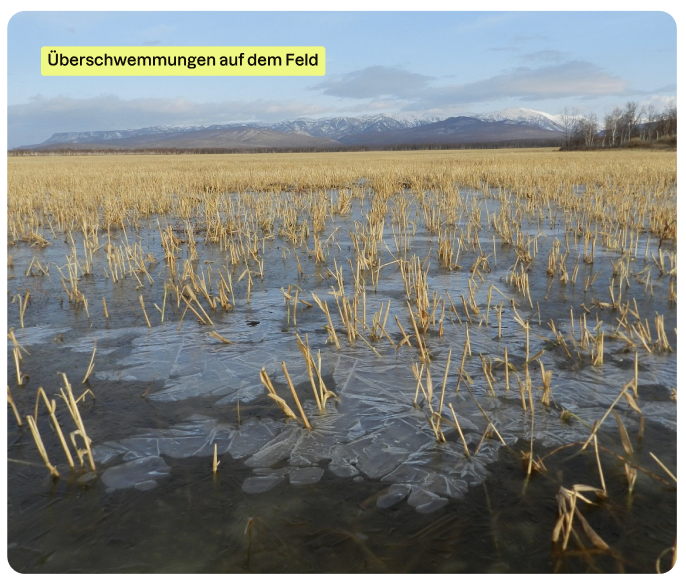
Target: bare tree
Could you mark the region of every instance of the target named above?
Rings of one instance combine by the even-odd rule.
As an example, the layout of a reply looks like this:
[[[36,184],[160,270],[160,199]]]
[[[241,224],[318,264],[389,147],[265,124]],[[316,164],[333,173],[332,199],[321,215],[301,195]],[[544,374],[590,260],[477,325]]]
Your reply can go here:
[[[598,130],[598,122],[597,117],[595,113],[591,113],[590,115],[582,120],[581,125],[583,130],[583,134],[584,142],[587,147],[593,146],[595,141]]]
[[[651,104],[645,108],[645,123],[641,126],[640,135],[641,139],[645,140],[659,137],[657,134],[657,123],[660,117],[655,106]]]
[[[581,146],[590,147],[594,146],[597,138],[598,128],[598,123],[596,113],[592,113],[588,116],[581,116],[577,117],[575,129],[571,142],[573,146]]]
[[[622,115],[622,111],[619,107],[615,107],[611,113],[605,115],[605,134],[609,137],[610,145],[611,147],[616,145],[619,138],[620,128]]]
[[[561,124],[563,127],[565,141],[565,145],[569,147],[577,130],[580,113],[578,109],[565,107],[560,116]]]
[[[677,132],[677,108],[674,100],[671,100],[666,107],[661,117],[659,125],[663,135],[676,136]]]
[[[644,109],[637,104],[639,103],[630,101],[626,104],[624,112],[622,116],[622,142],[625,143],[627,142],[636,135],[637,126],[640,124],[642,116],[644,115]]]

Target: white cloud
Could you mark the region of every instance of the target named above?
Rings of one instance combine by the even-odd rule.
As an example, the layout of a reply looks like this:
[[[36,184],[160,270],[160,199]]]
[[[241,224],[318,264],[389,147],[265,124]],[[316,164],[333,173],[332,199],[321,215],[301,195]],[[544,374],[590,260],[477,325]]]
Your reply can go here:
[[[646,108],[652,105],[657,111],[663,111],[669,107],[673,106],[676,102],[675,96],[665,95],[651,95],[639,101],[639,105]]]
[[[537,68],[519,67],[511,71],[489,78],[470,83],[434,88],[423,95],[423,101],[429,103],[458,104],[491,101],[508,98],[516,98],[530,101],[576,97],[594,97],[606,95],[621,95],[627,93],[627,83],[624,79],[608,73],[586,61],[570,61],[565,63]]]
[[[525,103],[544,102],[547,107],[556,110],[575,102],[601,112],[611,101],[628,99],[635,95],[658,106],[675,94],[675,87],[665,87],[649,92],[631,91],[626,80],[586,61],[577,60],[538,66],[524,66],[505,71],[497,75],[467,83],[438,84],[447,80],[415,73],[398,67],[373,66],[328,78],[308,89],[319,94],[309,103],[302,100],[271,99],[222,101],[201,103],[181,98],[154,98],[122,99],[114,95],[78,99],[60,96],[51,98],[35,97],[27,103],[8,106],[8,147],[14,147],[43,142],[56,132],[112,130],[162,125],[184,126],[247,121],[274,122],[303,116],[318,117],[326,115],[410,111],[422,114],[450,115],[475,109],[482,111]],[[557,51],[540,51],[528,54],[532,60],[555,59],[564,54]]]
[[[629,94],[627,81],[585,61],[576,60],[534,68],[522,66],[492,77],[468,83],[437,86],[429,83],[437,79],[397,68],[383,67],[370,67],[342,75],[311,87],[327,95],[357,99],[368,99],[395,102],[396,107],[430,110],[511,99],[534,101],[547,99],[578,98],[585,99],[605,96]],[[528,54],[531,60],[557,60],[566,54],[558,51],[540,51]]]
[[[396,67],[372,66],[342,75],[334,76],[321,83],[310,87],[311,90],[319,90],[326,95],[358,99],[373,98],[388,96],[399,98],[405,98],[415,96],[427,87],[432,77],[410,72]]]

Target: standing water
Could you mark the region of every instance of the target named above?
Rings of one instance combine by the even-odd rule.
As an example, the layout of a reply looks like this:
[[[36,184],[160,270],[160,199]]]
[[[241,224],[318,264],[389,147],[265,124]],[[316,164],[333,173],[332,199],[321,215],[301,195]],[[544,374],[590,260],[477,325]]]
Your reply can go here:
[[[676,535],[676,243],[640,229],[615,230],[597,219],[574,223],[571,212],[551,203],[538,209],[506,190],[455,188],[450,194],[406,189],[384,197],[362,183],[349,190],[228,195],[216,221],[154,215],[92,238],[87,231],[45,231],[43,241],[15,240],[8,270],[8,388],[16,414],[8,407],[8,561],[18,572],[651,572],[670,569]],[[69,389],[83,427],[74,418]],[[34,419],[40,445],[29,426]]]

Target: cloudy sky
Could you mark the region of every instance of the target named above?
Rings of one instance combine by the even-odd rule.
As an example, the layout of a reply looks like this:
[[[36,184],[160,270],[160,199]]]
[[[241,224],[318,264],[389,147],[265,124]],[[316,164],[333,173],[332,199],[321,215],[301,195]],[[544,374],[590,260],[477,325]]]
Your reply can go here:
[[[676,95],[676,24],[670,15],[661,12],[265,12],[21,12],[10,18],[7,30],[8,40],[7,83],[9,147],[43,142],[56,132],[126,129],[158,125],[182,125],[258,121],[270,122],[299,117],[324,117],[384,113],[430,114],[444,117],[472,112],[485,113],[509,107],[524,107],[555,114],[567,106],[602,115],[630,100],[661,107]],[[40,73],[40,48],[47,45],[62,46],[324,46],[326,50],[326,75],[322,77],[42,77]]]

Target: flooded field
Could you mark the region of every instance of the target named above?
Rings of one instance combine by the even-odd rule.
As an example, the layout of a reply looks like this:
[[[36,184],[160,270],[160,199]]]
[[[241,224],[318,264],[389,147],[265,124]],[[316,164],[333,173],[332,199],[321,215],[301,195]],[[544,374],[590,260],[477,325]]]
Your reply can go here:
[[[676,157],[675,153],[505,151],[213,156],[123,156],[10,159],[8,207],[8,561],[23,573],[110,572],[650,572],[670,570],[676,555]]]

